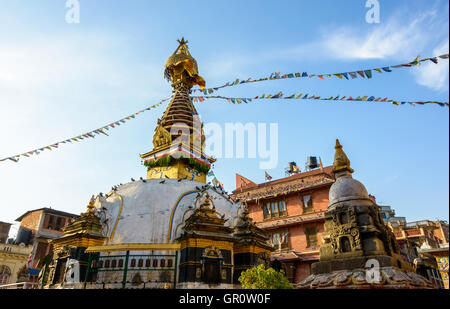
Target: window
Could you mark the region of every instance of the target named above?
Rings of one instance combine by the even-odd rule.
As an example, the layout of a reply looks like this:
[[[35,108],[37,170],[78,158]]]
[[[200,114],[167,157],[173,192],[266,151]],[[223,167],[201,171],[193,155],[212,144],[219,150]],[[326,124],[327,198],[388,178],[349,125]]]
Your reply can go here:
[[[264,220],[265,219],[269,218],[271,217],[270,204],[264,204],[263,209]]]
[[[0,284],[7,284],[9,281],[9,277],[10,279],[11,272],[8,266],[4,265],[0,265]]]
[[[138,267],[143,267],[143,259],[139,259],[138,263]]]
[[[48,220],[47,228],[49,229],[53,229],[54,219],[55,218],[51,215],[48,215],[49,219]]]
[[[263,211],[264,219],[276,218],[277,217],[287,216],[286,204],[284,200],[280,200],[278,201],[274,201],[268,202],[263,205]]]
[[[274,246],[276,250],[280,250],[289,249],[288,234],[288,232],[286,231],[280,231],[272,234],[269,241],[270,241],[273,246]]]
[[[151,266],[151,260],[150,259],[146,259],[146,262],[145,267],[147,267],[147,268]]]
[[[112,268],[115,268],[117,264],[117,261],[116,260],[112,260],[111,265]]]
[[[170,259],[166,262],[168,262],[167,265],[167,267],[172,267],[173,265],[173,261],[174,260]]]
[[[103,267],[108,268],[110,267],[110,260],[106,260],[105,262],[105,266]]]
[[[155,259],[153,261],[153,267],[158,267],[158,261],[159,260]]]
[[[160,264],[161,267],[165,267],[165,259],[161,259]]]
[[[118,263],[118,267],[121,268],[123,267],[123,259],[120,259]]]
[[[56,229],[60,229],[61,227],[62,219],[61,217],[57,217],[56,222]]]
[[[312,197],[311,195],[304,195],[303,197],[302,195],[303,206],[304,212],[311,212],[313,210],[313,206]]]
[[[131,262],[130,267],[135,267],[136,265],[136,259],[132,259]]]
[[[317,232],[316,227],[309,227],[305,229],[306,240],[307,244],[307,248],[315,248],[317,245]]]

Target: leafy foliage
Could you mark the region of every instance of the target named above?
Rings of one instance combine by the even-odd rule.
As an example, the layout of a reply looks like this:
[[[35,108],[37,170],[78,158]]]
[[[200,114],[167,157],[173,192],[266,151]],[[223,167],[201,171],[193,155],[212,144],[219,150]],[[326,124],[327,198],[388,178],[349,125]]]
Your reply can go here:
[[[238,279],[244,289],[293,289],[293,287],[285,276],[283,271],[278,272],[272,268],[266,268],[264,264],[260,264],[241,273],[239,279]]]

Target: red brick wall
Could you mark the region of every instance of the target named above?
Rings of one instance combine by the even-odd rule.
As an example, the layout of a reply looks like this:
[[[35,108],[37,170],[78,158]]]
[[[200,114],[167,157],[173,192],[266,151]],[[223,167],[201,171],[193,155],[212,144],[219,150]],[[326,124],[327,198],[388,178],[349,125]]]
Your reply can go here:
[[[40,217],[43,211],[41,210],[39,211],[37,211],[30,213],[21,220],[21,227],[22,227],[33,230],[35,231],[39,229]]]
[[[307,278],[311,273],[310,274],[311,267],[311,263],[309,262],[305,262],[297,264],[297,266],[295,274],[295,279],[294,283],[298,283]]]

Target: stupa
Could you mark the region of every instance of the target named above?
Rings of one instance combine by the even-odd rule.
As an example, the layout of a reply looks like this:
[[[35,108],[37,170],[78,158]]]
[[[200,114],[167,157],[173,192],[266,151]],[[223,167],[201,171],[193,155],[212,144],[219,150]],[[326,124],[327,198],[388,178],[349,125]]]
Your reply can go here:
[[[88,265],[82,286],[88,288],[235,288],[237,279],[234,273],[234,261],[237,260],[239,272],[254,265],[264,257],[270,255],[272,248],[265,243],[266,239],[262,230],[252,229],[250,234],[240,233],[242,220],[245,220],[245,205],[232,200],[223,189],[206,183],[207,174],[215,160],[204,153],[205,138],[199,116],[190,98],[190,90],[195,84],[204,89],[205,81],[198,73],[197,63],[188,50],[187,41],[178,39],[179,46],[165,63],[164,76],[172,83],[173,95],[163,115],[158,121],[153,137],[153,150],[139,156],[147,168],[147,177],[118,186],[114,186],[109,193],[96,196],[93,204],[102,228],[103,243],[83,248],[83,253],[89,253]],[[244,242],[244,238],[258,240]]]
[[[399,289],[431,288],[435,287],[427,279],[415,273],[411,264],[402,260],[394,234],[385,226],[378,207],[369,196],[364,185],[352,177],[353,170],[350,166],[350,161],[343,150],[339,140],[336,141],[333,169],[336,179],[329,192],[329,205],[325,217],[323,243],[320,248],[320,261],[312,264],[310,276],[298,284],[297,288],[308,289]]]

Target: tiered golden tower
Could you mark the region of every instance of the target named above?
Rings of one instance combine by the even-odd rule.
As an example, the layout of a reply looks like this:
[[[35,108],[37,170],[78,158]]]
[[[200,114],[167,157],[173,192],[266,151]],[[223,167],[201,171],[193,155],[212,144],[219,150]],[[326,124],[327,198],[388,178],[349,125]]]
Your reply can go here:
[[[205,86],[205,81],[198,73],[197,61],[192,57],[188,49],[187,42],[183,38],[178,41],[179,45],[175,51],[167,60],[164,73],[166,78],[172,82],[173,96],[161,119],[159,119],[153,138],[153,150],[140,156],[148,168],[147,179],[184,179],[206,183],[206,175],[211,165],[215,160],[205,155],[203,150],[205,139],[200,118],[190,98],[190,89],[197,84],[202,90]]]

